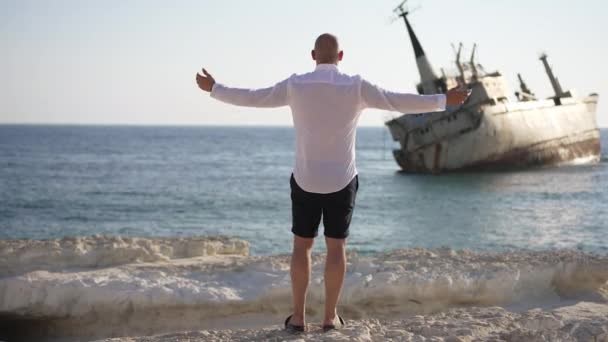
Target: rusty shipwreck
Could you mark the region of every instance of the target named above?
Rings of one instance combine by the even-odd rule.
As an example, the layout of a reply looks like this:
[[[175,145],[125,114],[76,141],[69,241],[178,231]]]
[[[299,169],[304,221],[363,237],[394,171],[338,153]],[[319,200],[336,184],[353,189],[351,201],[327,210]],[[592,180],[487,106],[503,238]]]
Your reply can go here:
[[[403,3],[394,10],[404,21],[414,52],[421,80],[416,89],[421,94],[445,93],[447,89],[461,84],[472,90],[471,96],[464,105],[441,112],[402,115],[385,122],[393,138],[401,147],[392,152],[402,171],[420,173],[436,173],[449,171],[499,169],[579,162],[597,162],[600,158],[600,133],[596,121],[597,93],[581,98],[573,96],[572,92],[563,90],[544,54],[540,58],[554,91],[554,96],[547,99],[539,99],[534,96],[519,74],[520,88],[513,99],[503,75],[498,72],[486,72],[481,65],[475,62],[475,46],[469,61],[463,63],[460,58],[462,43],[456,51],[456,65],[458,72],[451,77],[443,71],[440,77],[435,73],[408,19],[408,13]]]

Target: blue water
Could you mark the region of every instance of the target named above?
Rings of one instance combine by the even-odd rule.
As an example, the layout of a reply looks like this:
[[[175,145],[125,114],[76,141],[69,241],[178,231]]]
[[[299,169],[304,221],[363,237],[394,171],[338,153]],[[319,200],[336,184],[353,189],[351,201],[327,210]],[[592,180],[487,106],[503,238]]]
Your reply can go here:
[[[293,132],[292,128],[79,126],[28,126],[0,125],[0,238],[57,238],[69,235],[109,234],[139,236],[234,235],[250,241],[252,254],[273,254],[289,252],[291,239],[289,181],[293,158]],[[384,127],[358,129],[357,164],[360,175],[360,186],[348,245],[364,253],[416,246],[429,247],[445,246],[484,250],[573,248],[602,253],[608,253],[608,130],[602,130],[603,157],[600,164],[497,173],[472,173],[434,176],[400,174],[390,152],[393,145]]]

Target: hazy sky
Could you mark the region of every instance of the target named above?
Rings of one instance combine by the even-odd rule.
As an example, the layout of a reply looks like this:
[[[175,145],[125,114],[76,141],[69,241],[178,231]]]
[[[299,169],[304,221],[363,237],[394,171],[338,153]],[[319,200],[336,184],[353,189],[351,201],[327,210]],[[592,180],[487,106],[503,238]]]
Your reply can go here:
[[[339,35],[345,56],[340,68],[345,72],[358,74],[388,89],[414,92],[418,76],[410,43],[402,21],[390,22],[391,11],[400,1],[387,0],[299,1],[273,0],[164,1],[148,0],[56,0],[52,1],[0,0],[0,122],[43,123],[210,124],[291,125],[289,109],[253,109],[229,106],[214,100],[196,88],[193,75],[204,65],[220,82],[233,86],[266,87],[295,73],[307,72],[315,67],[309,53],[316,36],[324,31]],[[477,42],[479,62],[488,70],[500,70],[509,78],[513,90],[517,89],[516,74],[520,71],[533,92],[544,97],[553,92],[537,55],[545,50],[564,89],[573,89],[582,96],[595,91],[601,95],[598,116],[599,126],[608,127],[608,68],[607,64],[608,2],[601,0],[568,1],[559,0],[410,0],[413,7],[421,7],[410,15],[411,21],[436,71],[441,67],[454,68],[451,43],[465,42],[467,57],[473,43]],[[380,126],[388,113],[369,111],[362,116],[362,124]]]

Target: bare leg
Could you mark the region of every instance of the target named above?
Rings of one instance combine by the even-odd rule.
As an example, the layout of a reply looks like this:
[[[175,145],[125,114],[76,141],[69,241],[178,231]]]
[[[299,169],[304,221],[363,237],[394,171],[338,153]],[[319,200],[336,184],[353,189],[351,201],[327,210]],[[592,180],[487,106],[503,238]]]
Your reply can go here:
[[[292,284],[292,293],[294,313],[290,320],[290,323],[296,325],[305,325],[305,306],[307,290],[309,282],[311,269],[311,250],[314,240],[313,238],[304,238],[294,235],[294,242],[291,263],[291,267],[290,271]]]
[[[346,247],[346,239],[337,239],[326,237],[327,254],[324,277],[325,289],[325,311],[323,325],[333,324],[337,314],[336,309],[344,279],[346,268],[346,255],[345,251]]]

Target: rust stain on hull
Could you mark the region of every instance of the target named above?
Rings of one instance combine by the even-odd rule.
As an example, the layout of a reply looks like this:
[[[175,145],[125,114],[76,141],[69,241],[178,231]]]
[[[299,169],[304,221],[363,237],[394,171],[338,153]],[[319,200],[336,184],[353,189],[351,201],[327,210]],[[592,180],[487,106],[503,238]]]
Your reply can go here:
[[[581,158],[600,155],[600,139],[593,138],[570,144],[565,144],[559,143],[554,147],[539,149],[517,149],[501,155],[491,157],[485,160],[479,161],[471,165],[461,168],[461,170],[499,170],[521,168],[532,166],[557,165],[566,162]]]
[[[442,168],[438,166],[441,149],[440,144],[435,145],[435,153],[434,164],[432,169],[422,166],[417,163],[411,163],[408,159],[404,157],[401,151],[395,151],[395,157],[403,172],[410,173],[430,173],[472,171],[486,171],[509,170],[538,166],[557,165],[580,158],[593,157],[599,157],[601,152],[600,141],[598,137],[571,143],[566,143],[557,141],[550,146],[539,148],[530,147],[526,148],[515,149],[505,153],[491,156],[487,158],[459,168],[449,169]]]
[[[433,168],[433,173],[439,173],[441,170],[440,162],[441,152],[442,147],[440,143],[435,145],[435,150]]]

